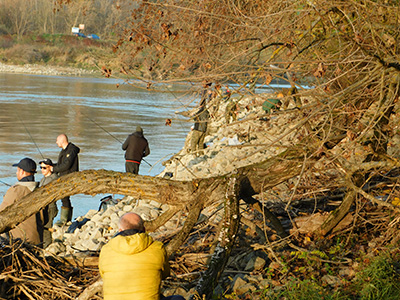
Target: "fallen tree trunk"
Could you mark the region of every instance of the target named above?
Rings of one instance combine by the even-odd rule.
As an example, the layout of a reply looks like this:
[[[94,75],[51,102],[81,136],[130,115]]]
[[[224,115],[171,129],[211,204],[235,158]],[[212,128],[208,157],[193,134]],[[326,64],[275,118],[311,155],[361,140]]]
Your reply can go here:
[[[175,206],[180,206],[185,205],[185,202],[190,203],[195,187],[192,182],[179,182],[166,179],[102,170],[87,170],[85,171],[72,173],[61,177],[57,180],[37,189],[20,200],[5,208],[0,214],[0,232],[8,231],[49,204],[64,197],[79,194],[94,195],[104,193],[120,194],[134,197],[138,199],[144,199],[153,200]]]

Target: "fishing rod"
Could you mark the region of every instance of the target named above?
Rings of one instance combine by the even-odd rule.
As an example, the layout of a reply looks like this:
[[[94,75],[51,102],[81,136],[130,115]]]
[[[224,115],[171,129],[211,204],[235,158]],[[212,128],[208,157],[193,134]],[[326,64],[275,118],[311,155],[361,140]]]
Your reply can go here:
[[[121,144],[123,144],[123,142],[121,141],[107,130],[104,128],[99,124],[91,118],[85,114],[82,114],[85,116],[91,121],[104,131],[112,137]],[[141,159],[151,167],[153,166],[143,158]]]
[[[0,179],[0,183],[4,183],[3,184],[8,186],[11,187],[11,185],[1,180]]]
[[[20,121],[23,125],[26,131],[30,137],[32,141],[36,147],[42,158],[43,160],[44,158],[44,157],[40,149],[36,143],[28,129],[25,124],[22,120],[20,116],[18,114],[18,117]]]

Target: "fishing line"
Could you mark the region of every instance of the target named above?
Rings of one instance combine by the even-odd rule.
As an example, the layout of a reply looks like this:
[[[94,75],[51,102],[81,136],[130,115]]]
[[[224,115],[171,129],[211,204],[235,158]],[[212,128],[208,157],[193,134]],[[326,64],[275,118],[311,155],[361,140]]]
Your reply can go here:
[[[42,158],[43,160],[44,158],[44,157],[40,149],[33,138],[28,129],[25,125],[20,116],[18,114],[18,117],[20,121],[23,125],[26,131],[30,137],[32,141],[36,147]]]
[[[85,114],[82,113],[82,114],[95,124],[104,131],[112,137],[121,144],[123,144],[123,142],[122,142],[116,137],[108,131],[95,121],[91,118]],[[143,161],[147,163],[151,168],[153,166],[143,158],[142,159]]]
[[[123,142],[122,142],[116,137],[104,128],[99,124],[93,120],[93,119],[88,116],[84,114],[87,118],[99,127],[108,134],[121,144],[123,144]]]
[[[173,91],[168,88],[168,86],[166,86],[166,88],[174,97],[181,105],[185,107],[186,112],[189,112],[188,105],[184,104],[175,94]],[[181,122],[179,122],[180,125],[185,132],[186,128],[185,129]]]

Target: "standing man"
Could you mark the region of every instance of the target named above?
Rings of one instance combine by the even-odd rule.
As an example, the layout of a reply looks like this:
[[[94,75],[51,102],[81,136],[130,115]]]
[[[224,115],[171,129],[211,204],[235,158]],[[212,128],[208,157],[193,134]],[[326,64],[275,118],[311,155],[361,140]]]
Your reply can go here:
[[[58,209],[55,201],[50,204],[44,208],[43,214],[44,220],[43,244],[44,249],[52,243],[52,235],[50,230],[53,226],[53,221],[58,213]],[[39,163],[43,177],[39,184],[39,188],[45,185],[58,178],[57,173],[52,173],[51,168],[54,165],[50,158],[47,158],[39,162]]]
[[[79,171],[79,164],[78,155],[81,149],[68,141],[68,137],[64,134],[61,134],[57,137],[56,142],[57,146],[62,149],[59,154],[58,160],[56,165],[50,167],[52,172],[57,174],[58,176],[62,176],[74,172]],[[63,225],[72,220],[72,209],[70,197],[68,196],[61,199],[62,203],[60,218],[60,221],[56,223],[59,225]]]
[[[206,134],[207,128],[207,124],[210,116],[207,109],[205,109],[204,105],[201,105],[194,118],[195,122],[192,132],[190,147],[190,152],[195,152],[198,150],[201,150],[205,148],[204,145],[204,141]],[[202,155],[205,153],[202,151],[200,151],[196,153],[196,156]]]
[[[145,232],[143,221],[140,216],[134,213],[126,213],[119,219],[119,233],[108,242],[101,250],[99,260],[99,268],[100,274],[103,279],[103,295],[105,300],[126,300],[136,299],[157,300],[161,299],[178,300],[184,300],[183,296],[171,296],[164,298],[160,295],[160,290],[161,280],[169,276],[170,272],[170,267],[166,251],[163,244],[155,240]]]
[[[121,148],[125,151],[125,161],[126,159],[125,166],[126,171],[134,174],[138,174],[140,165],[142,158],[148,156],[150,153],[150,151],[147,139],[143,135],[143,130],[140,126],[136,126],[136,132],[129,135],[123,144]]]
[[[12,165],[17,168],[16,175],[18,182],[9,188],[4,196],[3,201],[0,205],[0,211],[5,209],[8,206],[21,199],[30,193],[36,188],[38,183],[35,182],[34,173],[36,173],[36,164],[31,158],[24,158],[18,163]],[[40,211],[37,214],[33,215],[18,225],[7,234],[14,238],[20,238],[23,240],[35,245],[40,245],[43,238],[43,221]]]

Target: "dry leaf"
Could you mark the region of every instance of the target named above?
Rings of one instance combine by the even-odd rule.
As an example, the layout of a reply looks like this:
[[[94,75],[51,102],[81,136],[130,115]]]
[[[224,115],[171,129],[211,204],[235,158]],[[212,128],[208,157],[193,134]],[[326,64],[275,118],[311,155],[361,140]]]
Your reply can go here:
[[[269,85],[271,82],[273,78],[273,76],[269,73],[265,75],[265,84]]]
[[[317,68],[315,72],[313,74],[315,77],[320,78],[324,76],[326,72],[327,67],[322,63],[319,63]]]

